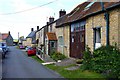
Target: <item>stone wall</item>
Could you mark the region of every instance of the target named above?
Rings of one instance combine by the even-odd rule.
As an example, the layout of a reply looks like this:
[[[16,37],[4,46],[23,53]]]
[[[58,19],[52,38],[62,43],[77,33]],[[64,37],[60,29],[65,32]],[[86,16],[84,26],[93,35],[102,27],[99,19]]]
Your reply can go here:
[[[65,27],[56,28],[56,35],[58,40],[57,43],[57,51],[63,54],[67,57],[69,57],[70,51],[70,26],[63,26]],[[59,43],[59,37],[62,36],[63,36],[64,42],[63,41],[64,45],[61,46]]]
[[[92,36],[94,36],[93,32],[93,28],[97,27],[101,27],[101,43],[102,45],[106,45],[106,22],[104,17],[104,13],[100,14],[99,14],[88,18],[86,22],[86,45],[88,45],[91,49],[92,52],[94,48],[94,42],[93,44],[94,37]],[[110,25],[109,29],[110,29],[109,33],[110,45],[114,45],[112,44],[116,43],[120,45],[120,33],[119,35],[120,31],[120,28],[118,28],[120,25],[118,25],[120,20],[117,20],[120,18],[118,18],[120,15],[120,11],[117,9],[113,9],[115,10],[109,11],[110,16],[109,14],[110,18],[109,20],[110,22],[109,27]]]

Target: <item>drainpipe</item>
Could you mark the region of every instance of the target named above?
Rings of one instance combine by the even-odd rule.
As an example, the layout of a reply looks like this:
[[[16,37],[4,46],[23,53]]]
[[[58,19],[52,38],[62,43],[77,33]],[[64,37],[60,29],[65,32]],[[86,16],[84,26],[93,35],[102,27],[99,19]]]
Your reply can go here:
[[[106,46],[109,46],[109,15],[107,11],[104,15],[105,16],[106,24]]]
[[[106,22],[106,46],[110,45],[109,44],[109,16],[108,12],[104,9],[104,2],[103,4],[102,0],[101,1],[102,12],[103,11],[105,11],[104,15]]]

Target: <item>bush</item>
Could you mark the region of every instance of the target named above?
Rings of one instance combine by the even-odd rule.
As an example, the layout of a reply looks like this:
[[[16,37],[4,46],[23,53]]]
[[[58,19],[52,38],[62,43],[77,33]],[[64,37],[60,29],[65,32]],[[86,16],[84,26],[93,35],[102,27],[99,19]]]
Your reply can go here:
[[[88,70],[92,67],[91,62],[92,57],[90,49],[87,45],[86,47],[86,51],[84,52],[83,59],[83,65],[80,67],[84,70]]]
[[[85,67],[84,69],[90,70],[101,73],[105,75],[109,78],[118,78],[120,75],[120,62],[119,64],[120,60],[120,50],[115,46],[102,46],[102,47],[98,49],[93,52],[93,57],[92,59],[89,54],[89,57],[86,57],[86,55],[84,55],[85,58],[83,62],[84,62],[83,66],[81,67]],[[89,67],[86,68],[87,65]],[[84,52],[87,53],[89,52]],[[85,59],[88,58],[90,59]]]
[[[52,52],[50,55],[51,58],[56,61],[65,59],[66,58],[65,55],[61,54],[63,53],[57,52]]]

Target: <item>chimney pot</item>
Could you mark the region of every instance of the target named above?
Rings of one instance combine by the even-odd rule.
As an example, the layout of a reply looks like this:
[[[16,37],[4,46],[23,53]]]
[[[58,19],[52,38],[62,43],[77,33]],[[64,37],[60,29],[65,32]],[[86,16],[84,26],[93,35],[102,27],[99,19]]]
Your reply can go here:
[[[32,29],[31,27],[31,32],[34,31],[33,27]]]
[[[37,26],[37,30],[39,30],[39,26]]]
[[[62,8],[59,12],[59,17],[61,17],[67,14],[66,13],[65,9],[62,10]]]
[[[10,31],[8,33],[10,36]]]
[[[54,22],[54,17],[51,17],[50,15],[49,22],[51,22],[49,23]]]

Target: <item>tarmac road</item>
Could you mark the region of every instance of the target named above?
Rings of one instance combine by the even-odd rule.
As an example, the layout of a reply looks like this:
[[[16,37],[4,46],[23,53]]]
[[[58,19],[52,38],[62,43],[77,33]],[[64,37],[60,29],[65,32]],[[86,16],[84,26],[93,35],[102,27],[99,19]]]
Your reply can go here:
[[[48,69],[41,64],[36,61],[30,57],[29,58],[26,54],[25,56],[25,52],[21,51],[22,50],[17,49],[14,47],[10,47],[10,52],[6,55],[6,59],[3,60],[2,71],[3,69],[2,76],[4,78],[61,78],[61,76],[57,73],[53,71]]]

